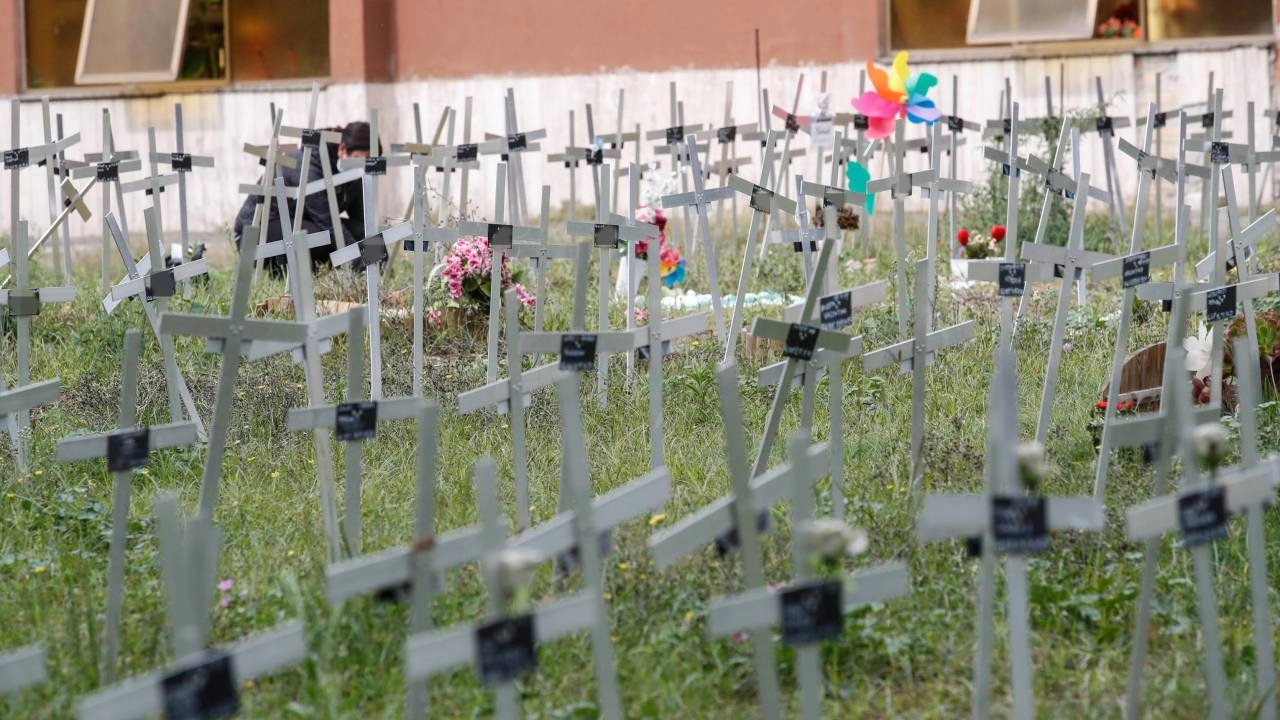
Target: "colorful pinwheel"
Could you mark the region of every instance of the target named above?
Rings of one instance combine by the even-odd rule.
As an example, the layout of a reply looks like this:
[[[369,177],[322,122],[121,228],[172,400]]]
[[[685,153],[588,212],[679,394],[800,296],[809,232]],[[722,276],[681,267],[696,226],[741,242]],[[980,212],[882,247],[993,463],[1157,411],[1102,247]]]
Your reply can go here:
[[[866,138],[875,139],[887,137],[893,133],[896,118],[904,117],[915,123],[933,124],[941,117],[941,113],[927,96],[928,91],[937,84],[937,78],[929,73],[910,74],[908,70],[907,52],[898,52],[889,73],[877,67],[869,59],[866,72],[876,90],[867,92],[851,101],[855,109],[870,120]]]

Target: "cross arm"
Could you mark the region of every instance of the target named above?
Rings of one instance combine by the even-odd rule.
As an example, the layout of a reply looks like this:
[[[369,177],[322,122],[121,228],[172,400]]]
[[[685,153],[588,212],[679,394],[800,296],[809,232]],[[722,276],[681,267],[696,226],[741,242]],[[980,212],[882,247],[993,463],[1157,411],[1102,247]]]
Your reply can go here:
[[[306,640],[302,624],[292,620],[283,626],[238,643],[229,649],[233,682],[238,687],[248,680],[267,675],[300,662],[307,656]],[[164,673],[152,672],[90,695],[79,703],[76,716],[81,720],[138,720],[163,714],[162,686]]]
[[[1154,268],[1173,264],[1178,258],[1179,251],[1177,244],[1170,244],[1132,255],[1101,260],[1088,264],[1088,271],[1093,280],[1104,280],[1122,277],[1125,263],[1136,257],[1143,255],[1148,256],[1150,266]]]
[[[75,300],[75,288],[67,286],[30,289],[38,294],[38,298],[41,303],[58,302],[70,302]],[[9,306],[11,296],[25,295],[23,289],[11,288],[9,289],[0,289],[0,306]]]
[[[871,371],[892,364],[913,361],[916,340],[912,338],[863,355],[864,370]],[[929,333],[925,343],[925,350],[929,353],[973,339],[976,332],[973,320]]]
[[[389,247],[413,235],[413,222],[403,222],[385,229],[373,236],[367,237],[359,242],[346,245],[330,254],[331,265],[337,266],[350,263],[360,258],[364,246],[378,238],[383,242],[384,246]]]
[[[671,492],[671,477],[667,466],[661,466],[593,501],[596,531],[602,534],[611,532],[624,522],[641,515],[659,510],[669,500]],[[544,524],[524,531],[511,540],[511,546],[534,550],[544,557],[553,557],[577,546],[576,515],[570,511],[562,513]]]
[[[288,250],[283,239],[255,245],[255,260],[261,260],[286,254]],[[294,236],[293,242],[304,242],[308,250],[328,245],[331,241],[330,231],[320,231],[308,234],[303,237]]]
[[[415,549],[402,546],[332,564],[326,570],[326,593],[329,604],[336,604],[351,598],[374,593],[386,588],[399,586],[409,581],[413,572]],[[484,552],[483,531],[478,527],[467,527],[451,531],[431,539],[431,568],[434,573],[441,573],[451,568],[480,560]]]
[[[57,455],[60,462],[74,461],[105,457],[108,453],[109,438],[117,434],[119,431],[60,439],[57,444]],[[194,443],[197,437],[195,423],[187,421],[162,425],[146,428],[148,436],[148,445],[151,450],[175,447]]]
[[[475,625],[441,631],[421,633],[409,637],[405,647],[405,673],[410,681],[421,680],[454,667],[478,663],[477,647],[474,639]],[[596,622],[597,599],[594,591],[584,590],[571,597],[544,605],[535,611],[533,626],[535,644],[540,644],[587,628]]]
[[[616,353],[633,351],[644,344],[639,334],[633,331],[585,332],[570,331],[569,333],[555,332],[533,332],[521,334],[521,352],[527,354],[550,353],[558,353],[561,346],[561,338],[567,334],[577,334],[592,335],[596,337],[596,349],[598,353]]]
[[[349,325],[348,312],[360,312],[367,327],[369,319],[366,306],[361,306],[342,313],[337,313],[317,318],[309,324],[295,323],[304,329],[305,335],[313,337],[318,341],[319,350],[322,354],[328,352],[330,345],[328,341],[332,338],[347,332]],[[241,347],[245,359],[256,360],[284,352],[298,350],[305,340],[301,341],[285,340],[250,340]],[[217,353],[222,351],[222,339],[211,339],[206,346],[206,352]],[[300,363],[302,358],[295,353],[295,357]]]
[[[968,279],[980,282],[995,282],[999,281],[1000,266],[1006,264],[1021,264],[1016,261],[1009,261],[1002,259],[991,258],[987,259],[969,260],[967,264]],[[1031,264],[1026,267],[1026,283],[1038,283],[1049,282],[1054,279],[1053,269],[1050,265],[1038,264]]]
[[[802,192],[807,196],[821,199],[825,205],[833,205],[839,208],[850,204],[856,208],[864,205],[867,197],[862,193],[843,188],[829,186],[822,184],[805,181],[802,186]]]
[[[510,401],[510,378],[503,378],[496,381],[458,395],[458,412],[463,415]],[[524,406],[528,407],[530,394],[540,388],[553,385],[560,380],[562,374],[556,361],[541,365],[521,374],[520,379],[520,390],[525,399]]]
[[[685,192],[662,196],[661,201],[663,209],[679,207],[704,205],[729,199],[734,195],[734,189],[732,185],[705,189],[701,193],[695,192]]]
[[[215,158],[206,156],[197,156],[184,153],[163,153],[155,152],[150,154],[150,161],[158,163],[168,165],[172,167],[176,165],[181,165],[189,163],[191,167],[200,167],[211,168],[215,167]]]
[[[820,330],[817,337],[816,344],[817,348],[829,350],[846,355],[857,354],[857,347],[861,344],[859,339],[844,333],[825,330]],[[762,317],[758,317],[754,320],[751,330],[751,335],[784,342],[793,324],[785,322]]]
[[[766,587],[752,589],[735,596],[713,600],[708,607],[708,632],[713,636],[722,636],[753,629],[764,629],[782,625],[780,592]],[[904,596],[910,592],[910,582],[906,566],[898,562],[890,562],[854,573],[846,579],[843,597],[843,612],[848,613],[862,606]]]
[[[126,280],[112,287],[110,294],[111,298],[116,301],[121,301],[130,297],[144,294],[146,290],[146,284],[149,274]],[[200,258],[199,260],[189,261],[159,272],[172,272],[173,277],[176,282],[185,281],[208,272],[208,267],[206,258]]]
[[[1133,448],[1146,446],[1158,442],[1161,438],[1168,418],[1159,412],[1151,412],[1140,415],[1121,417],[1113,420],[1111,427],[1116,448]],[[1216,405],[1205,405],[1196,407],[1190,411],[1192,424],[1200,424],[1215,421],[1221,416],[1221,408]]]
[[[161,189],[177,184],[179,176],[175,173],[161,175],[152,177],[148,177],[120,184],[121,191],[127,194],[145,191],[153,191],[157,189]]]
[[[337,186],[358,180],[363,176],[363,167],[355,169],[345,170],[332,175],[328,178],[322,178],[305,184],[305,195],[309,196],[325,191],[329,184]],[[241,193],[245,194],[246,185],[242,186]],[[246,186],[249,188],[258,188],[258,186]],[[287,190],[296,190],[296,188],[287,188]]]
[[[1226,510],[1231,514],[1238,514],[1249,507],[1273,501],[1273,486],[1280,481],[1280,474],[1276,460],[1238,471],[1218,480],[1225,489]],[[1156,537],[1179,527],[1179,499],[1183,494],[1162,496],[1130,508],[1126,514],[1126,536],[1130,541]],[[1186,491],[1193,493],[1202,487]]]
[[[31,384],[0,392],[0,416],[7,415],[17,410],[28,409],[58,401],[60,380],[55,379]]]
[[[982,534],[989,523],[991,514],[991,497],[984,494],[938,494],[926,496],[917,525],[917,538],[921,543]],[[1047,527],[1051,531],[1076,530],[1098,530],[1105,523],[1102,503],[1093,497],[1046,496]]]
[[[716,500],[684,518],[674,525],[651,535],[648,542],[655,565],[658,569],[666,568],[697,550],[714,542],[717,538],[734,528],[733,505],[735,498],[731,495]],[[751,499],[756,511],[763,510],[793,495],[791,464],[785,464],[772,468],[751,480]],[[820,443],[806,449],[810,466],[826,466],[830,457],[829,443]]]
[[[295,431],[334,427],[336,423],[336,414],[338,406],[332,404],[289,409],[287,419],[286,430]],[[388,399],[375,401],[377,406],[377,420],[379,424],[385,421],[397,420],[416,419],[420,408],[426,405],[426,401],[420,397]]]
[[[243,337],[250,340],[277,341],[298,344],[306,339],[306,325],[299,323],[284,321],[252,320],[245,319],[231,320],[226,318],[182,313],[165,313],[161,314],[159,331],[163,334],[225,339],[232,330],[232,324],[241,325]]]
[[[1280,290],[1280,276],[1273,273],[1233,285],[1210,287],[1193,291],[1191,297],[1191,311],[1204,311],[1208,294],[1225,287],[1234,287],[1237,302],[1247,299],[1256,299]]]
[[[1092,267],[1100,263],[1113,260],[1114,256],[1104,253],[1094,251],[1071,249],[1065,247],[1032,242],[1021,242],[1020,247],[1020,252],[1024,260],[1045,264],[1071,264],[1076,267]]]
[[[0,656],[0,695],[6,695],[30,686],[47,682],[47,657],[43,647],[32,645]]]
[[[276,149],[274,160],[276,164],[290,169],[298,169],[298,160],[287,153],[297,149],[295,147],[278,145]],[[244,143],[242,151],[257,158],[261,161],[266,161],[268,158],[269,146]]]
[[[766,208],[759,210],[771,214],[774,210],[788,214],[794,214],[796,210],[796,205],[795,201],[779,193],[775,193],[768,188],[757,185],[735,174],[728,177],[729,187],[736,191],[745,195],[754,200],[758,197],[763,198],[766,204]]]

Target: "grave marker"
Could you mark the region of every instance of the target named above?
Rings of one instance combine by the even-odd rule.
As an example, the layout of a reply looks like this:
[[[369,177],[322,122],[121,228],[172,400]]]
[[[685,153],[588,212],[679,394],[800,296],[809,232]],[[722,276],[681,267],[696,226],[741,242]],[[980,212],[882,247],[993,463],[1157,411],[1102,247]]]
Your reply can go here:
[[[119,644],[119,630],[123,612],[124,582],[133,470],[146,465],[152,451],[160,449],[193,444],[197,438],[197,425],[187,420],[151,428],[139,426],[137,414],[138,383],[141,337],[137,330],[130,330],[126,332],[117,431],[81,436],[69,436],[58,441],[57,449],[59,462],[105,458],[113,482],[112,521],[108,558],[107,597],[101,651],[101,675],[106,683],[114,682]]]
[[[81,720],[137,720],[162,714],[168,717],[227,717],[239,708],[238,691],[246,681],[276,673],[305,661],[308,653],[302,624],[294,620],[225,648],[209,647],[209,604],[215,579],[222,535],[208,517],[182,518],[176,496],[167,493],[156,500],[161,569],[164,579],[167,619],[171,629],[171,653],[177,660],[164,670],[150,672],[88,695],[78,703],[76,715]]]

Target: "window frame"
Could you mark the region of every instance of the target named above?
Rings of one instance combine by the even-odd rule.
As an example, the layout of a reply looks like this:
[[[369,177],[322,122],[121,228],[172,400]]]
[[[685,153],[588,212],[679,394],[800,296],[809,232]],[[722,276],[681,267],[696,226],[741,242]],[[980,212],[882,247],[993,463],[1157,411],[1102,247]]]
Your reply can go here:
[[[17,0],[20,28],[18,48],[20,67],[20,96],[45,96],[60,100],[130,97],[151,97],[173,94],[207,93],[228,90],[296,89],[307,90],[317,84],[323,89],[329,85],[332,75],[332,62],[329,75],[273,79],[235,80],[229,33],[224,36],[223,48],[226,61],[226,77],[215,79],[142,82],[129,81],[117,83],[34,88],[29,85],[28,62],[26,42],[27,21],[25,0]],[[230,27],[230,0],[222,7],[224,27]],[[330,60],[332,61],[332,48],[330,47]]]
[[[100,0],[87,0],[78,48],[76,68],[74,76],[76,85],[110,85],[130,83],[143,84],[153,82],[174,82],[181,71],[182,59],[186,44],[186,28],[192,0],[178,0],[180,7],[175,28],[172,34],[172,47],[167,71],[146,71],[127,73],[95,73],[86,69],[86,62],[92,41],[95,37],[94,29],[96,15],[95,11]]]
[[[1152,40],[1146,35],[1149,24],[1149,0],[1138,0],[1143,36],[1139,38],[1095,38],[1061,41],[1035,41],[994,44],[969,45],[946,48],[925,48],[895,47],[892,42],[893,0],[882,0],[883,19],[881,25],[881,60],[891,60],[894,54],[903,50],[910,50],[914,62],[940,62],[1031,59],[1054,57],[1131,53],[1136,55],[1168,53],[1182,51],[1226,49],[1233,47],[1280,47],[1280,24],[1277,20],[1278,0],[1270,0],[1271,11],[1268,17],[1276,33],[1192,37]]]

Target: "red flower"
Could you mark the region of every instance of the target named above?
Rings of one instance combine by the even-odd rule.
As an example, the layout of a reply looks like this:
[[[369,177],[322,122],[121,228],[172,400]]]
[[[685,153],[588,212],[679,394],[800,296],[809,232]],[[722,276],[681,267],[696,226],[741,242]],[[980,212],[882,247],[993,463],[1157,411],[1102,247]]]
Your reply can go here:
[[[990,234],[994,241],[998,242],[1003,240],[1006,232],[1004,227],[999,225],[993,225],[991,229]]]
[[[1103,400],[1096,403],[1096,408],[1105,410],[1108,405],[1107,401]]]
[[[963,247],[968,245],[970,238],[969,233],[966,228],[962,228],[957,231],[957,240],[959,244]]]

